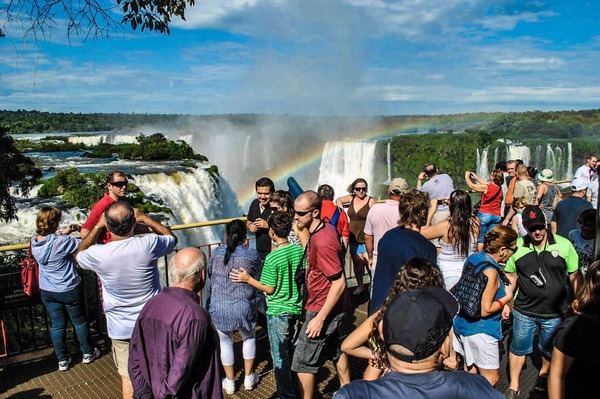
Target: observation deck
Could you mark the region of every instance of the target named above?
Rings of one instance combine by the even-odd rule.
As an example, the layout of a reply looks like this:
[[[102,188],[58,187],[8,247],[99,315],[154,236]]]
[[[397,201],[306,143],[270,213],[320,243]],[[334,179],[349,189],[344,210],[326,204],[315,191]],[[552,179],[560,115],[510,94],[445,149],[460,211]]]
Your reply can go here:
[[[92,320],[92,330],[97,330],[96,339],[102,355],[91,364],[83,364],[81,355],[73,342],[69,342],[73,360],[70,370],[59,373],[51,342],[46,338],[46,342],[36,342],[36,334],[29,334],[18,327],[11,331],[17,331],[20,351],[12,353],[4,346],[5,355],[0,354],[0,399],[58,398],[113,399],[121,399],[121,380],[114,364],[108,343],[101,338],[106,335],[100,319],[95,325]],[[256,388],[251,391],[245,391],[242,384],[243,364],[241,353],[241,339],[236,332],[234,349],[236,354],[236,392],[232,395],[223,394],[225,398],[276,398],[275,378],[267,338],[257,340],[257,349],[255,365],[260,381]],[[534,357],[528,357],[521,376],[521,398],[547,398],[546,394],[535,392],[533,388],[541,362],[538,352],[534,352]],[[368,289],[359,296],[351,295],[352,305],[348,315],[350,320],[347,326],[349,332],[365,320],[367,316]],[[338,389],[339,385],[334,364],[328,360],[317,376],[317,388],[320,393],[331,393]],[[506,335],[501,350],[500,380],[496,387],[503,393],[507,388],[508,363],[507,352],[509,334]],[[350,357],[351,380],[360,379],[367,363],[363,360]],[[348,256],[346,264],[347,280],[350,291],[354,290],[355,280],[352,276],[352,267]],[[22,309],[12,310],[18,312],[25,310],[24,319],[31,319],[31,325],[35,315],[33,310],[35,305],[25,304]],[[15,321],[19,324],[19,317],[8,320],[5,313],[6,309],[2,309],[2,332],[11,330],[7,324]],[[218,222],[200,223],[193,226],[195,228],[218,224]],[[34,341],[32,345],[24,345],[23,341],[27,338]],[[202,248],[209,255],[211,251],[211,245]],[[28,248],[26,244],[9,250]],[[174,226],[173,230],[187,227]],[[364,276],[365,283],[369,282],[368,276]],[[0,340],[7,341],[5,336],[0,336]],[[89,312],[89,318],[93,319],[94,315]],[[37,328],[44,330],[43,324]]]

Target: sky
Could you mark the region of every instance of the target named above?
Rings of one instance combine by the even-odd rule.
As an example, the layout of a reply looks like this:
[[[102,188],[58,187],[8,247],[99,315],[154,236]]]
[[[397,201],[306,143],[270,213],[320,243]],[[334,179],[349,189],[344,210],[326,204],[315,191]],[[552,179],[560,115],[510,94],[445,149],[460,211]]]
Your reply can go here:
[[[186,21],[174,19],[170,35],[127,30],[111,33],[109,38],[88,38],[67,34],[64,22],[57,16],[54,30],[42,37],[25,36],[21,24],[6,21],[6,0],[0,0],[0,28],[7,36],[0,39],[0,109],[75,112],[203,114],[254,113],[308,115],[368,115],[449,114],[478,112],[587,109],[600,107],[600,7],[588,0],[545,1],[427,0],[201,0],[186,10]],[[116,21],[122,19],[115,2],[105,1]]]

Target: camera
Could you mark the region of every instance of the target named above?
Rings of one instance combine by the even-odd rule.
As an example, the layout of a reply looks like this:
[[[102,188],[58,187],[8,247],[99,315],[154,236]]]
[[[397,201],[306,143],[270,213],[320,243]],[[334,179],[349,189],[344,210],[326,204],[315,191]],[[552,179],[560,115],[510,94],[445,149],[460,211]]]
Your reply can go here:
[[[538,270],[536,273],[532,274],[529,278],[531,282],[539,288],[543,288],[546,284],[546,280],[544,276],[541,271],[542,270]]]

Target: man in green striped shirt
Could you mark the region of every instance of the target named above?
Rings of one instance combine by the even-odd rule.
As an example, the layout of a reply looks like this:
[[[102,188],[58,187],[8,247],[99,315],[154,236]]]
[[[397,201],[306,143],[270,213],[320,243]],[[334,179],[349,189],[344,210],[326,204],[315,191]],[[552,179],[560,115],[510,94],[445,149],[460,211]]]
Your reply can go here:
[[[304,261],[304,252],[301,246],[289,242],[287,238],[292,227],[293,219],[288,213],[279,211],[272,214],[268,221],[269,234],[276,248],[270,253],[266,257],[262,272],[260,282],[253,278],[244,270],[233,270],[229,277],[235,282],[244,282],[267,294],[267,326],[277,386],[277,397],[281,399],[295,399],[298,395],[298,385],[291,369],[295,341],[299,327],[299,319],[302,309],[302,298],[298,285],[294,279],[295,273]]]

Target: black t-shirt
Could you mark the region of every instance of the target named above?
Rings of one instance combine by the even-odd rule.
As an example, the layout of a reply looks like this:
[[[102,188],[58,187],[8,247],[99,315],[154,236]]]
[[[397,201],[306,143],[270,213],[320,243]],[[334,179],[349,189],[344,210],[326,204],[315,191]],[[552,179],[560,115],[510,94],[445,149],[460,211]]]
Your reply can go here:
[[[269,228],[265,229],[261,228],[254,233],[256,238],[256,248],[263,263],[267,255],[271,252],[271,239],[269,236]],[[270,207],[266,207],[261,213],[258,199],[255,199],[251,204],[248,213],[247,220],[253,223],[256,219],[261,218],[266,221],[270,217],[271,213]]]
[[[597,372],[598,359],[600,359],[600,345],[597,338],[600,337],[600,319],[594,320],[588,317],[574,315],[566,319],[557,329],[555,340],[555,347],[565,355],[574,358],[572,365],[565,378],[565,399],[574,398],[582,399],[591,398],[598,398],[597,385],[598,370]]]

